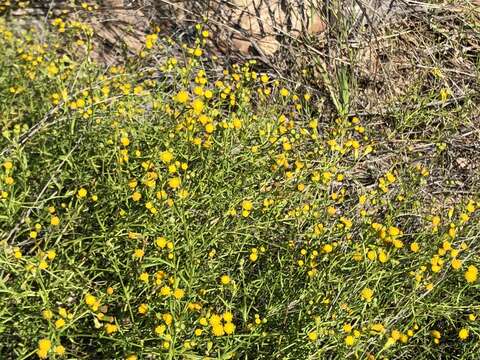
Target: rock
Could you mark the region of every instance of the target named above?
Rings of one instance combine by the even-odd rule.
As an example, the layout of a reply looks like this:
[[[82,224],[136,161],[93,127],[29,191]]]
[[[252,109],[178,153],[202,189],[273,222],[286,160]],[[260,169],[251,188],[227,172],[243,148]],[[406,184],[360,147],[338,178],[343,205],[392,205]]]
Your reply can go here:
[[[255,50],[267,56],[272,55],[280,48],[280,43],[277,38],[278,35],[297,36],[301,34],[317,34],[323,32],[326,28],[326,23],[321,17],[319,12],[311,5],[301,4],[295,1],[288,2],[277,0],[232,0],[228,6],[220,4],[209,12],[209,18],[216,18],[220,14],[219,23],[226,24],[239,31],[230,33],[233,49],[245,54]]]

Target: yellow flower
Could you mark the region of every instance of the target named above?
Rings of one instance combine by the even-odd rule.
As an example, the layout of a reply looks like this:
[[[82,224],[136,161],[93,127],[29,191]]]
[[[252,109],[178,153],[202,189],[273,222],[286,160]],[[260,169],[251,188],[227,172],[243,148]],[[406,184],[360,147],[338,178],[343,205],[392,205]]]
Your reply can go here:
[[[55,326],[58,330],[59,329],[65,326],[65,320],[62,318],[61,318],[55,321]]]
[[[134,258],[141,259],[144,255],[144,250],[140,249],[136,249],[134,252]]]
[[[392,183],[396,181],[396,177],[390,172],[387,172],[386,174],[386,178],[388,182]]]
[[[56,256],[56,254],[55,250],[48,250],[47,253],[47,257],[49,260],[53,260]]]
[[[352,330],[352,325],[350,324],[344,324],[343,329],[345,333],[350,333]]]
[[[223,314],[223,318],[225,322],[232,322],[233,320],[233,314],[231,312],[227,311]]]
[[[388,232],[390,236],[395,237],[400,235],[401,233],[400,229],[396,227],[392,226],[388,228]]]
[[[235,118],[232,123],[234,128],[236,129],[240,129],[242,126],[242,121],[240,119],[236,118]]]
[[[223,336],[225,334],[224,327],[220,324],[216,324],[212,326],[212,332],[214,336]]]
[[[64,318],[68,317],[67,316],[67,310],[65,308],[61,307],[59,307],[58,310],[59,315],[63,317]]]
[[[368,288],[364,288],[361,292],[361,297],[367,302],[371,302],[372,298],[374,294],[372,289]]]
[[[448,235],[453,239],[455,238],[456,234],[456,228],[453,226],[452,225],[448,231]]]
[[[175,95],[175,100],[180,103],[186,103],[188,101],[189,97],[189,95],[187,91],[181,90],[183,91],[178,92],[176,96]]]
[[[64,346],[60,345],[57,345],[54,349],[55,354],[59,355],[60,356],[64,355],[65,354],[65,350]]]
[[[52,226],[58,226],[60,222],[60,220],[58,216],[52,216],[50,222]]]
[[[171,294],[171,290],[169,286],[163,286],[160,290],[160,294],[163,296],[169,296]]]
[[[402,335],[400,331],[396,330],[392,330],[391,335],[392,338],[396,341],[400,340],[400,339]]]
[[[231,278],[227,275],[222,275],[220,279],[220,280],[223,285],[227,285],[231,282]]]
[[[184,189],[182,189],[178,192],[178,196],[182,199],[186,199],[189,195],[189,194],[188,190]]]
[[[466,209],[469,213],[473,213],[475,210],[475,204],[471,201],[467,204]]]
[[[154,45],[158,39],[158,35],[156,34],[150,34],[145,36],[145,46],[147,49],[151,49]]]
[[[120,139],[122,145],[126,147],[127,146],[130,144],[129,138],[127,137],[122,137],[121,140]]]
[[[167,239],[163,237],[160,237],[156,239],[156,245],[162,249],[166,247],[167,243]]]
[[[160,159],[163,163],[167,164],[171,162],[173,159],[173,154],[169,151],[168,150],[160,153]]]
[[[474,265],[470,265],[464,275],[466,280],[468,283],[472,283],[476,281],[478,276],[478,270]]]
[[[142,196],[141,193],[138,192],[134,192],[131,197],[133,201],[134,201],[136,202],[140,200]]]
[[[465,328],[463,328],[459,331],[458,336],[460,340],[466,340],[469,336],[469,330]]]
[[[144,272],[140,274],[139,279],[139,280],[143,282],[148,283],[149,277],[149,276],[147,272]]]
[[[348,346],[353,346],[355,344],[355,340],[354,336],[350,335],[348,335],[345,339],[345,344]]]
[[[379,254],[378,258],[381,263],[385,263],[387,262],[389,258],[387,253],[385,253],[382,249]]]
[[[419,244],[416,242],[412,242],[414,243],[411,243],[410,247],[411,251],[416,252],[418,252],[420,248]]]
[[[210,134],[215,130],[215,128],[213,124],[214,123],[207,123],[205,126],[205,131]]]
[[[118,331],[118,329],[117,325],[108,323],[108,324],[105,325],[105,330],[108,335],[112,334]]]
[[[58,74],[59,70],[57,66],[54,64],[52,63],[48,65],[47,70],[49,76],[54,76]]]
[[[50,349],[52,345],[51,341],[48,339],[45,338],[38,341],[38,349],[41,350],[46,350],[46,351],[50,350]]]
[[[198,99],[195,99],[192,103],[192,108],[197,115],[201,114],[204,108],[204,104],[202,100]]]
[[[13,165],[14,164],[10,161],[5,161],[3,164],[4,167],[7,171],[12,169]]]
[[[224,332],[228,335],[233,334],[235,330],[235,325],[231,322],[226,322],[223,327]]]
[[[371,329],[373,331],[377,332],[381,333],[379,332],[384,332],[385,330],[384,326],[382,324],[378,323],[376,324],[372,324]]]
[[[147,313],[149,308],[147,304],[146,304],[143,303],[138,306],[138,313],[143,315]]]
[[[136,86],[134,89],[134,94],[137,95],[142,95],[143,93],[143,87],[141,86]],[[125,145],[126,146],[129,144]]]
[[[318,335],[316,331],[311,331],[313,332],[308,333],[308,337],[310,341],[316,341],[318,339]]]
[[[77,194],[79,198],[85,198],[87,195],[87,190],[83,188],[81,188],[79,189]]]
[[[44,359],[48,357],[48,353],[52,345],[51,341],[48,339],[40,339],[38,343],[38,347],[37,354],[39,358]]]
[[[177,289],[174,290],[173,295],[177,300],[179,300],[183,298],[185,294],[185,291],[182,289],[177,288]]]
[[[333,246],[330,244],[325,244],[322,249],[325,253],[331,253],[333,250]]]
[[[243,202],[242,200],[242,209],[246,211],[251,211],[253,208],[253,206],[252,202],[248,200],[244,200]]]
[[[221,324],[222,320],[222,318],[221,316],[216,314],[212,314],[211,316],[210,314],[210,319],[208,321],[212,326],[216,324]]]
[[[162,315],[162,318],[165,322],[167,326],[171,325],[173,321],[173,317],[170,313],[166,313]]]
[[[12,177],[8,176],[5,179],[5,183],[8,185],[13,185],[14,183],[14,179]]]
[[[95,296],[92,295],[88,293],[85,296],[85,303],[90,306],[94,305],[96,302],[97,301]]]
[[[53,312],[50,310],[46,309],[42,311],[42,315],[44,319],[49,320],[53,317]]]
[[[367,252],[367,256],[370,261],[373,261],[377,259],[377,254],[375,250],[370,250]]]
[[[288,96],[289,95],[289,91],[285,88],[282,88],[280,91],[280,95],[284,97]]]
[[[181,179],[178,177],[173,177],[168,180],[168,185],[173,189],[177,189],[181,184]]]
[[[155,333],[160,336],[164,334],[166,330],[166,326],[162,324],[163,325],[159,325],[155,327]]]
[[[456,258],[451,261],[451,265],[454,270],[456,270],[460,269],[462,265],[462,261],[458,259],[457,260]]]

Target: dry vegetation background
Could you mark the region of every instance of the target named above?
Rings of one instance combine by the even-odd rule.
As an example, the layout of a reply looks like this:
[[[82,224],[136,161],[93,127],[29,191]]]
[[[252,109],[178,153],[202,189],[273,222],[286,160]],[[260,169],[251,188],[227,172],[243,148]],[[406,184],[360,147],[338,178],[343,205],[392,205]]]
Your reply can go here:
[[[372,1],[350,0],[319,1],[315,0],[236,0],[226,1],[204,0],[159,0],[143,1],[105,0],[88,11],[79,4],[58,1],[36,1],[25,10],[14,11],[14,15],[22,17],[27,13],[35,16],[39,25],[60,13],[91,23],[95,30],[97,59],[110,64],[121,62],[128,56],[139,52],[144,44],[144,37],[159,25],[162,34],[187,43],[194,40],[193,23],[206,20],[214,36],[210,39],[209,48],[212,55],[217,55],[223,64],[254,58],[260,61],[263,67],[298,85],[307,86],[311,91],[327,96],[329,104],[320,104],[321,112],[338,112],[344,114],[387,115],[398,110],[418,106],[415,95],[431,92],[438,93],[444,87],[449,95],[448,103],[460,104],[467,98],[477,99],[478,92],[479,14],[479,1],[416,1],[376,0]],[[439,105],[433,101],[429,106]]]

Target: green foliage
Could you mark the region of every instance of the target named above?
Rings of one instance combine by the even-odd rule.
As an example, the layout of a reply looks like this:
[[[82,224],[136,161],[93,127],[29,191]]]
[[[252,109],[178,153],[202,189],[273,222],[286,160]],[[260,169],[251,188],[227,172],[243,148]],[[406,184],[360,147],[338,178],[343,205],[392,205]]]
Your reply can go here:
[[[199,28],[196,47],[179,47],[182,55],[174,55],[171,41],[150,34],[143,52],[127,65],[107,68],[90,61],[89,29],[81,24],[64,23],[61,35],[49,35],[46,47],[32,34],[16,32],[3,23],[0,28],[1,163],[0,178],[0,329],[2,358],[60,357],[103,359],[172,358],[316,359],[320,358],[403,359],[457,358],[474,359],[479,350],[479,311],[477,269],[479,265],[479,197],[459,193],[454,203],[420,196],[432,187],[431,175],[448,149],[443,145],[427,159],[413,147],[399,154],[388,150],[388,141],[399,135],[392,126],[389,138],[379,139],[379,128],[357,117],[318,121],[313,98],[297,89],[287,89],[266,74],[256,74],[254,61],[230,68],[220,76],[206,70],[212,63],[200,50],[204,35]],[[348,113],[349,94],[347,73],[342,73],[342,105]],[[162,62],[149,68],[153,55]],[[57,30],[63,26],[57,21],[52,27]]]

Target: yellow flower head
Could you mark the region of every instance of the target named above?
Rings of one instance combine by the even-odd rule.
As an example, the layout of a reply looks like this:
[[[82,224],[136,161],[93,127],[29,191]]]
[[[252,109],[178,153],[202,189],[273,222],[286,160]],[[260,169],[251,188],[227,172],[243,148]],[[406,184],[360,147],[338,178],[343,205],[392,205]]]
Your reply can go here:
[[[85,198],[87,195],[87,190],[83,188],[81,188],[79,189],[77,194],[79,198]]]
[[[213,335],[218,337],[221,336],[225,335],[224,327],[220,324],[216,324],[212,326],[212,331]]]
[[[112,334],[118,331],[118,329],[117,325],[108,323],[108,324],[105,325],[105,330],[108,335]]]
[[[144,255],[144,250],[140,249],[136,249],[134,252],[134,258],[139,259],[141,259]]]
[[[57,345],[54,349],[55,354],[59,355],[60,356],[64,355],[65,354],[65,350],[64,346],[60,345]]]
[[[251,201],[249,200],[245,200],[243,201],[242,202],[242,209],[246,211],[251,211],[253,209],[253,205]]]
[[[176,189],[180,187],[181,183],[181,179],[178,177],[173,177],[168,180],[168,184],[172,189]]]
[[[227,285],[231,282],[231,278],[227,275],[222,275],[220,279],[220,280],[223,285]]]
[[[189,97],[189,95],[187,91],[181,90],[183,91],[178,92],[176,96],[175,95],[175,100],[180,103],[186,103],[188,101]]]
[[[463,328],[459,331],[458,336],[460,340],[466,340],[469,336],[469,330],[465,328]]]
[[[49,339],[43,338],[45,339],[40,339],[38,342],[38,349],[41,350],[46,350],[47,352],[49,351],[52,345],[51,341]]]
[[[136,202],[140,200],[142,196],[141,193],[138,192],[134,192],[131,197],[133,201],[134,201]]]
[[[372,289],[368,288],[364,288],[361,292],[361,297],[367,302],[371,302],[372,299],[374,294]]]
[[[223,327],[224,332],[228,335],[233,334],[235,330],[235,325],[231,322],[226,322]]]
[[[470,265],[464,275],[467,282],[469,283],[473,283],[477,280],[478,276],[478,270],[475,265]]]
[[[147,304],[146,304],[143,303],[138,306],[138,313],[142,315],[146,314],[147,313],[149,309]]]
[[[163,163],[167,164],[171,162],[173,159],[173,154],[169,151],[168,150],[160,153],[160,159]]]

